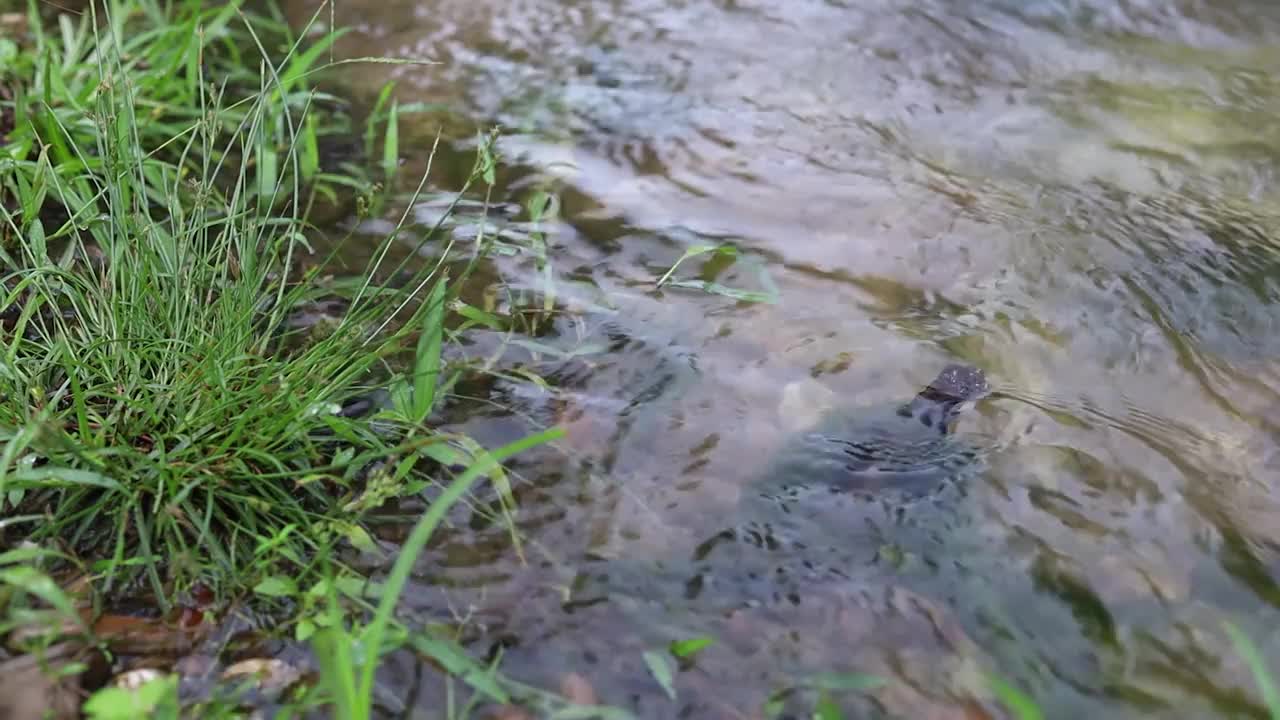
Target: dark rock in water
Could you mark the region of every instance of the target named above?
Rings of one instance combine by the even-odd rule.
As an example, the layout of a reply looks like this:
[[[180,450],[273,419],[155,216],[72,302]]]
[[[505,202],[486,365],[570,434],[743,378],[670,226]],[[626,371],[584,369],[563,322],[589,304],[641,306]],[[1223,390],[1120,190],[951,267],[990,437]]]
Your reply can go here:
[[[771,461],[748,477],[739,505],[726,517],[710,519],[707,537],[684,553],[657,559],[619,557],[584,570],[578,590],[581,598],[626,597],[716,614],[742,607],[797,607],[816,595],[890,577],[899,582],[904,572],[947,573],[984,549],[982,534],[974,531],[967,495],[968,481],[984,468],[984,449],[955,434],[956,420],[964,408],[990,391],[982,373],[974,368],[956,365],[948,367],[914,397],[898,403],[832,411],[813,428],[788,439]]]
[[[858,569],[880,560],[884,547],[908,546],[911,552],[928,552],[922,548],[946,548],[948,535],[963,518],[955,495],[964,496],[965,480],[983,468],[983,450],[954,435],[956,420],[965,407],[990,392],[983,373],[972,367],[951,364],[910,401],[830,412],[812,429],[793,436],[748,486],[731,526],[698,545],[691,560],[702,569],[691,583],[695,593],[713,595],[718,603],[794,601],[819,582],[850,580]]]
[[[827,415],[816,428],[800,434],[786,443],[758,480],[761,489],[824,486],[839,490],[869,493],[891,492],[910,495],[926,493],[974,463],[978,455],[977,449],[953,437],[954,424],[963,407],[985,396],[990,391],[982,371],[965,365],[950,365],[913,399],[903,404],[835,411]]]

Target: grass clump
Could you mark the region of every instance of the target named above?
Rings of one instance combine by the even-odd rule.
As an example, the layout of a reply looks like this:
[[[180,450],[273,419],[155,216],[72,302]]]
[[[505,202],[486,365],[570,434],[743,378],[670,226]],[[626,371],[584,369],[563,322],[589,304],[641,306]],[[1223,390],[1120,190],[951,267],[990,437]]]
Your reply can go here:
[[[368,188],[359,175],[323,172],[319,150],[324,132],[338,132],[316,108],[322,96],[304,83],[333,36],[307,49],[284,42],[277,58],[268,47],[285,32],[268,21],[252,22],[236,1],[208,9],[194,0],[172,4],[141,0],[94,2],[78,22],[63,17],[56,35],[32,23],[32,43],[2,69],[13,98],[3,105],[14,126],[0,150],[4,197],[0,222],[9,237],[0,253],[5,332],[0,350],[0,493],[7,541],[32,540],[96,562],[92,571],[119,580],[144,577],[160,601],[192,579],[237,584],[308,570],[318,552],[340,538],[368,545],[359,517],[392,495],[420,492],[442,474],[435,460],[466,461],[473,456],[423,425],[436,404],[445,307],[456,293],[438,265],[400,273],[395,288],[373,279],[393,274],[378,261],[352,283],[320,283],[333,254],[316,258],[307,240],[307,214],[317,194]],[[324,294],[346,309],[326,327],[291,333],[291,314]],[[375,380],[388,384],[393,398],[374,426],[351,405]],[[417,345],[416,365],[403,371],[387,361]]]

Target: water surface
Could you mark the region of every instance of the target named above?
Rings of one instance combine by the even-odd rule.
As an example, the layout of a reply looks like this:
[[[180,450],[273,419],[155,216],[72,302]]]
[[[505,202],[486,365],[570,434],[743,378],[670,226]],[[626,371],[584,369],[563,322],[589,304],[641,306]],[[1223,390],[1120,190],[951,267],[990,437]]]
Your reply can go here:
[[[461,352],[544,375],[551,388],[509,379],[482,385],[454,413],[484,443],[514,439],[534,422],[565,422],[567,441],[519,464],[523,562],[499,525],[464,524],[423,559],[406,611],[428,618],[465,618],[477,652],[501,645],[508,674],[554,690],[570,671],[586,677],[602,700],[649,718],[756,718],[767,695],[821,671],[862,671],[892,679],[882,690],[845,699],[858,717],[975,718],[999,713],[980,675],[995,670],[1036,696],[1051,717],[1261,717],[1255,685],[1221,629],[1224,619],[1242,624],[1275,663],[1280,525],[1276,431],[1280,418],[1280,187],[1280,3],[1243,0],[716,0],[342,0],[337,22],[356,28],[337,45],[342,54],[428,57],[440,66],[355,66],[346,78],[368,96],[394,76],[400,103],[435,103],[445,109],[406,117],[407,171],[422,169],[437,129],[447,131],[435,181],[446,190],[470,165],[471,127],[501,123],[507,170],[489,221],[526,249],[536,240],[519,205],[542,188],[560,197],[559,216],[544,224],[550,271],[525,251],[492,269],[539,304],[550,286],[558,312],[539,342],[576,355],[566,359],[480,333]],[[953,360],[980,365],[1001,392],[965,418],[961,431],[994,449],[989,468],[969,483],[962,505],[906,530],[875,513],[833,504],[813,538],[842,579],[817,581],[742,547],[697,560],[698,546],[732,523],[750,478],[783,439],[829,406],[905,399]],[[641,652],[704,633],[719,640],[678,676],[673,703],[646,671]],[[653,284],[689,246],[735,244],[742,257],[690,260],[676,275],[769,294],[773,303]],[[425,205],[414,214],[423,232],[440,211]]]

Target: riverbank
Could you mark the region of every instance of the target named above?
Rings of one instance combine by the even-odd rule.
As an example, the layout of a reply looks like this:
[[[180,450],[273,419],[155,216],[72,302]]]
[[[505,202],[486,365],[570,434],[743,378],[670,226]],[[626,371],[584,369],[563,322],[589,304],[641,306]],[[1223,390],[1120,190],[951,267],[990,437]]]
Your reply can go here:
[[[238,706],[226,686],[249,678],[255,703],[295,710],[336,706],[341,717],[368,717],[373,702],[372,663],[359,647],[384,653],[413,642],[425,653],[456,653],[452,670],[465,675],[471,666],[447,639],[427,639],[399,624],[391,612],[414,558],[450,508],[482,480],[505,501],[502,459],[553,436],[544,434],[491,449],[432,426],[454,383],[469,370],[441,359],[459,331],[486,314],[467,310],[458,293],[489,249],[484,237],[461,252],[428,233],[419,244],[438,243],[433,260],[391,249],[393,227],[364,268],[342,268],[342,242],[316,247],[312,230],[320,213],[371,215],[397,187],[396,107],[377,109],[365,128],[354,125],[343,99],[317,91],[311,77],[323,73],[335,32],[312,37],[242,3],[125,1],[65,12],[32,3],[24,29],[0,40],[0,95],[5,331],[0,413],[4,446],[0,485],[4,505],[3,574],[7,645],[2,692],[9,717],[36,717],[43,706],[73,715],[78,704],[92,717],[134,717],[146,710],[217,716]],[[350,564],[351,554],[385,554],[366,523],[370,513],[405,500],[427,508],[385,584],[375,590]],[[496,162],[484,143],[457,197],[482,196]],[[280,659],[280,644],[322,647],[311,667]],[[487,673],[479,681],[500,701],[508,695]],[[62,670],[56,679],[40,671],[46,659]]]

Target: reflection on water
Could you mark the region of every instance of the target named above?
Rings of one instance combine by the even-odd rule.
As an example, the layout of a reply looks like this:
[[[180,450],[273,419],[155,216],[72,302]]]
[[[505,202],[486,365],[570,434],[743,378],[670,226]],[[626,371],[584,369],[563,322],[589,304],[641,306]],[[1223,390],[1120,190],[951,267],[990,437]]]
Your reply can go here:
[[[518,203],[540,186],[558,190],[562,216],[545,224],[559,313],[542,343],[578,355],[565,359],[531,346],[506,348],[502,365],[527,367],[549,379],[550,389],[504,380],[475,392],[520,414],[467,406],[465,427],[483,441],[507,440],[533,420],[566,424],[567,442],[519,463],[521,522],[531,540],[520,563],[499,526],[465,525],[423,562],[415,607],[426,616],[469,607],[483,645],[503,641],[508,672],[555,688],[569,671],[586,677],[602,699],[649,717],[753,717],[769,693],[823,669],[881,673],[895,681],[867,695],[875,710],[896,718],[982,718],[993,705],[980,673],[992,668],[1032,692],[1054,717],[1200,717],[1243,712],[1258,700],[1252,681],[1221,630],[1225,618],[1241,623],[1274,659],[1280,514],[1276,434],[1280,420],[1280,188],[1280,4],[1258,0],[790,0],[524,0],[343,1],[338,20],[358,28],[338,44],[342,53],[428,56],[441,66],[352,68],[352,85],[372,89],[394,72],[401,98],[449,105],[400,132],[426,149],[438,125],[503,123],[503,152],[523,168],[501,201]],[[1000,391],[963,422],[995,452],[947,520],[921,520],[914,533],[834,503],[802,534],[840,581],[819,581],[803,572],[813,553],[775,561],[746,549],[695,560],[694,549],[735,520],[754,471],[823,408],[901,400],[954,360],[982,366]],[[732,241],[768,270],[780,302],[755,303],[653,283],[689,246]],[[672,704],[644,669],[641,651],[706,632],[722,640],[677,678],[680,701]],[[750,264],[700,257],[681,272],[736,288],[762,289]],[[498,265],[505,280],[536,293],[547,286],[533,261],[516,256]],[[479,356],[502,349],[501,338],[477,334],[466,351]],[[515,243],[537,229],[494,215]]]

